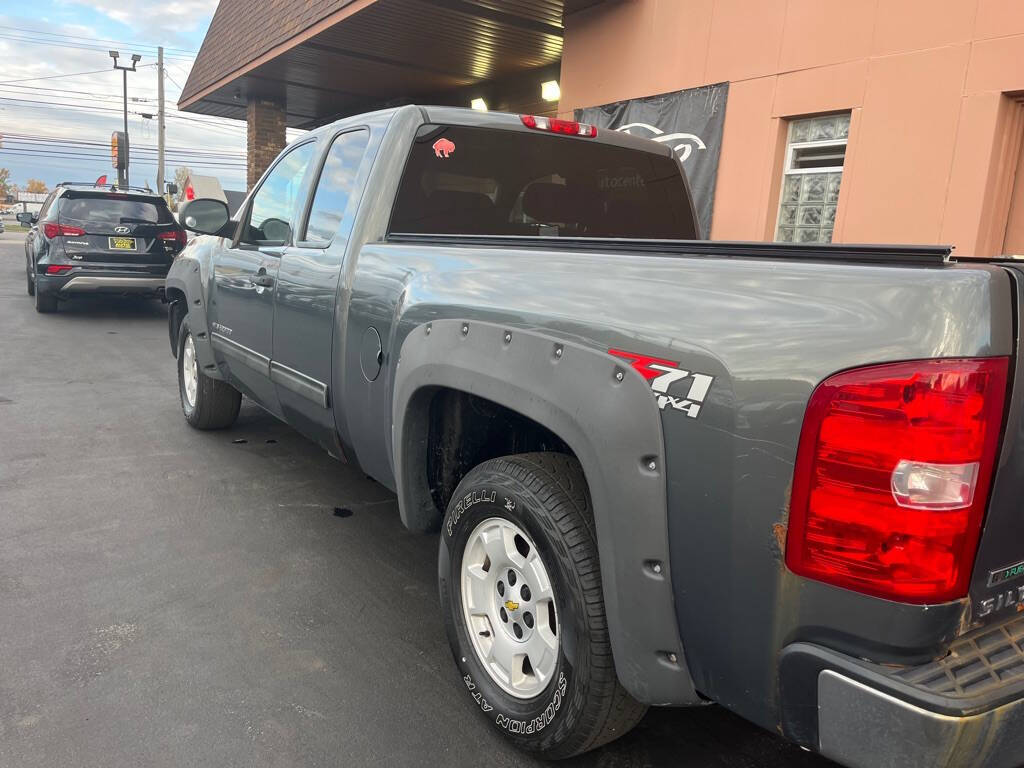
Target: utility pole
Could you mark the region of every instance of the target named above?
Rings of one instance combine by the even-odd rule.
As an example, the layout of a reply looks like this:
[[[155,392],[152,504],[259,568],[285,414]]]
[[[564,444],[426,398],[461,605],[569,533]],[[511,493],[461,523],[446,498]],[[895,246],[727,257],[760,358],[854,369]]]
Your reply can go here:
[[[165,124],[164,66],[163,61],[163,47],[159,45],[157,66],[158,72],[158,139],[157,170],[156,181],[158,194],[164,196],[165,192],[164,181]]]

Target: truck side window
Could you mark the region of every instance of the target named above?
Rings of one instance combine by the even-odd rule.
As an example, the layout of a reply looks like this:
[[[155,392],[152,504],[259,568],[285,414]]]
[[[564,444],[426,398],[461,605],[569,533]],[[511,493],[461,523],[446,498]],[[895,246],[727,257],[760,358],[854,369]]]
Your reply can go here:
[[[345,215],[354,186],[357,173],[368,143],[369,132],[363,129],[343,133],[335,138],[327,155],[317,186],[304,235],[298,239],[312,244],[327,245],[332,241]]]
[[[291,221],[296,209],[296,201],[301,190],[304,176],[315,149],[315,142],[308,142],[295,147],[280,159],[253,197],[248,220],[241,238],[242,242],[260,246],[289,244],[291,238]]]

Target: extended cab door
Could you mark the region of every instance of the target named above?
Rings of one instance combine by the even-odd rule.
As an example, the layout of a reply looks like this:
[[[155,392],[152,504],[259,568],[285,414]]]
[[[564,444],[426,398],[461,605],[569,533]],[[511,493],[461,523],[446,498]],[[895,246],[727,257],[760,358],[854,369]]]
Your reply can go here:
[[[274,298],[280,261],[286,247],[290,245],[307,172],[316,147],[315,141],[308,141],[286,150],[263,178],[242,213],[240,225],[234,241],[222,240],[224,247],[216,254],[214,262],[214,294],[211,306],[211,340],[214,348],[226,364],[231,382],[272,412],[279,413],[277,398],[270,377],[270,363],[273,347]]]
[[[356,128],[343,131],[331,138],[315,183],[308,214],[301,223],[295,244],[282,253],[276,288],[271,374],[282,411],[288,422],[329,449],[336,450],[331,384],[333,342],[336,323],[335,314],[339,280],[352,226],[370,164],[366,152],[370,136],[368,128]]]

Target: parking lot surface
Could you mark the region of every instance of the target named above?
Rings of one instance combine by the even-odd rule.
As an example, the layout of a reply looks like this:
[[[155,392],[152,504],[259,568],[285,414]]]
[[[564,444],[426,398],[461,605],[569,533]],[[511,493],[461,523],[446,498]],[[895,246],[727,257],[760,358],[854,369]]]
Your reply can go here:
[[[37,315],[25,291],[22,233],[12,226],[0,244],[0,766],[526,766],[540,764],[509,747],[486,725],[455,672],[441,623],[436,592],[436,538],[404,531],[393,495],[353,468],[337,461],[247,401],[234,429],[203,434],[187,427],[180,412],[174,363],[168,348],[165,309],[158,301],[90,298],[63,305],[56,315]],[[696,710],[652,710],[635,732],[611,745],[562,766],[830,766],[715,706]]]

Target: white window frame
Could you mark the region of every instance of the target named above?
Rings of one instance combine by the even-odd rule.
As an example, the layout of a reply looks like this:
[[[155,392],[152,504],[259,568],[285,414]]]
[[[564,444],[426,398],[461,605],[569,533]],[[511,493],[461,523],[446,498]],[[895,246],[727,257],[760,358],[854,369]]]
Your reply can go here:
[[[796,150],[812,147],[848,146],[848,138],[816,141],[809,141],[787,144],[787,148],[783,176],[796,174],[841,172],[845,169],[843,165],[835,166],[826,166],[811,168],[792,168],[793,156]]]
[[[808,174],[833,173],[845,173],[845,151],[844,155],[844,164],[836,166],[824,166],[812,168],[792,168],[793,158],[796,150],[811,147],[849,147],[849,131],[844,138],[793,142],[789,139],[794,123],[803,120],[833,116],[848,115],[853,116],[850,112],[843,111],[831,113],[824,113],[793,118],[787,120],[786,132],[787,136],[785,157],[779,185],[779,198],[775,210],[775,224],[773,238],[773,242],[779,242],[779,232],[782,226],[780,222],[782,206],[787,204],[783,199],[787,177],[792,176],[800,176]],[[838,199],[835,204],[838,209]]]

